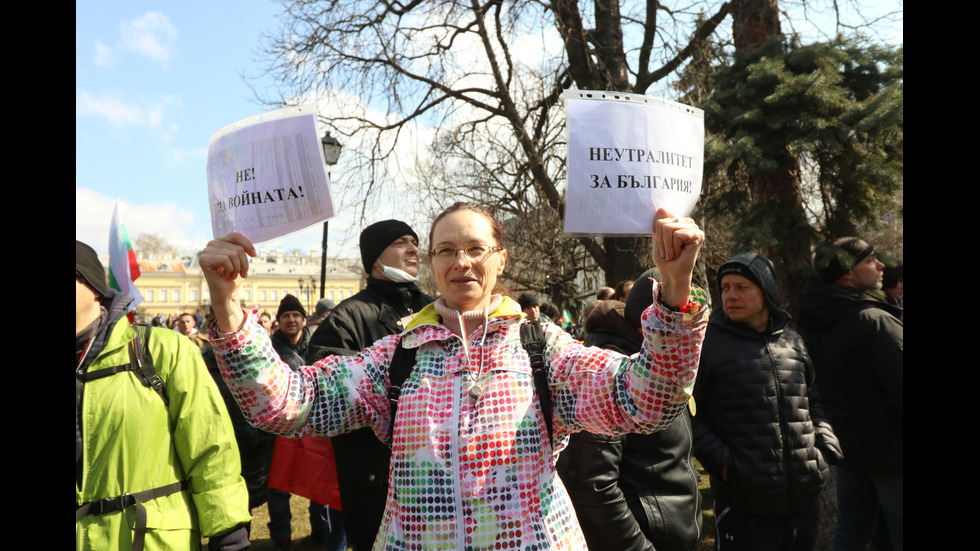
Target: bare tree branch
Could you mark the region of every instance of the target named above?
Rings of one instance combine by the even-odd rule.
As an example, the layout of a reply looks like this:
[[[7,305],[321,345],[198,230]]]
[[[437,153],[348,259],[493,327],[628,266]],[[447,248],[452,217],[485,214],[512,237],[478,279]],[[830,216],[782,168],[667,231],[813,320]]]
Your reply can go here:
[[[578,262],[587,253],[611,280],[650,263],[636,241],[563,237],[560,233],[564,206],[566,137],[562,92],[571,87],[644,93],[654,85],[671,79],[697,55],[704,42],[720,36],[736,1],[704,0],[669,1],[661,0],[538,0],[518,2],[503,0],[384,0],[372,3],[359,0],[284,0],[281,28],[267,39],[263,55],[270,61],[266,72],[282,84],[268,103],[302,102],[314,98],[323,105],[323,124],[352,145],[344,161],[360,183],[346,192],[366,217],[382,191],[396,189],[402,205],[408,188],[425,210],[463,196],[490,205],[513,218],[512,226],[526,234],[528,251],[534,251],[532,237],[538,236],[538,252],[557,251]],[[544,285],[541,273],[515,263],[514,281],[529,287]],[[550,256],[548,261],[566,277],[577,268]]]

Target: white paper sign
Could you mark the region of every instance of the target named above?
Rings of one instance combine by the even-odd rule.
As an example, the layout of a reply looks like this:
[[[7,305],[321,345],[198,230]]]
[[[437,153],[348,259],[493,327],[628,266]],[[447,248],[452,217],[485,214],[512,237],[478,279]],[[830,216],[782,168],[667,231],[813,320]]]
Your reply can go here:
[[[321,143],[316,126],[315,109],[303,106],[278,110],[247,118],[222,128],[211,137],[207,168],[208,188],[213,232],[215,237],[234,231],[242,233],[255,244],[279,237],[332,217],[334,213]]]
[[[703,111],[683,104],[640,95],[599,91],[567,90],[564,95],[568,114],[568,183],[564,231],[571,234],[650,235],[656,210],[663,206],[679,217],[687,217],[693,209],[701,192],[704,149]]]

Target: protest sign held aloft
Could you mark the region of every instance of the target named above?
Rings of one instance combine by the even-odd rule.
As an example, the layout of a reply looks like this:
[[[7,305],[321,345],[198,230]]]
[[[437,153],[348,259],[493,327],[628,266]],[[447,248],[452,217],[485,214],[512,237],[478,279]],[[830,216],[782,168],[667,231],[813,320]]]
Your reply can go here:
[[[255,244],[279,237],[332,217],[334,212],[320,139],[317,132],[315,109],[303,106],[283,109],[254,116],[224,127],[211,137],[207,169],[209,198],[213,232],[215,237],[234,231],[240,232]]]
[[[569,90],[564,94],[568,113],[568,184],[564,231],[572,234],[649,235],[657,208],[664,207],[681,217],[689,216],[701,192],[704,143],[703,111],[686,105],[640,95],[603,91]]]

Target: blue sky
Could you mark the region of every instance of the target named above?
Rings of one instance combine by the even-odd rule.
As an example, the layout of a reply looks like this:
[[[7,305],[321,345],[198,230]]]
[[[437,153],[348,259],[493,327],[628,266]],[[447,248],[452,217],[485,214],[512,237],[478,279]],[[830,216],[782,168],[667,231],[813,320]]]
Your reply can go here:
[[[206,160],[210,135],[223,126],[267,109],[256,102],[242,75],[258,75],[260,38],[264,32],[276,28],[279,6],[268,0],[149,1],[87,0],[76,2],[76,236],[102,252],[107,249],[109,225],[115,199],[123,200],[123,218],[132,239],[141,232],[160,234],[183,249],[192,250],[201,248],[211,236],[206,187]],[[281,245],[306,249],[319,247],[320,233],[316,228],[289,236]]]
[[[206,184],[206,160],[210,135],[223,126],[268,109],[254,100],[254,94],[241,76],[259,76],[261,35],[278,27],[279,5],[269,0],[175,0],[168,2],[152,0],[85,0],[76,2],[76,237],[104,253],[107,249],[109,228],[114,202],[121,199],[123,217],[131,238],[141,233],[160,234],[187,253],[202,248],[211,237]],[[307,250],[320,247],[321,231],[317,226],[265,244]],[[330,254],[357,255],[352,242],[342,243],[341,220],[331,224]],[[873,2],[878,9],[902,9],[902,0]],[[274,83],[260,77],[252,81],[259,89],[270,88]],[[894,42],[902,42],[902,21],[896,25]]]

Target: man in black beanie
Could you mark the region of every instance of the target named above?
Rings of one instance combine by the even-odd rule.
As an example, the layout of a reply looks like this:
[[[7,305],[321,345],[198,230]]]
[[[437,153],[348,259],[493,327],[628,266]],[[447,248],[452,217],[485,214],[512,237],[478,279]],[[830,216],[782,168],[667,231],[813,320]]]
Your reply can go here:
[[[902,310],[869,293],[881,288],[884,264],[877,259],[873,246],[856,237],[844,237],[824,244],[818,248],[814,258],[815,272],[794,304],[795,317],[816,369],[827,414],[841,442],[845,460],[836,468],[838,515],[834,543],[834,550],[864,549],[871,538],[880,506],[894,551],[903,550],[903,461],[904,439],[903,402],[903,333]]]
[[[311,340],[306,359],[308,365],[330,354],[356,354],[385,336],[403,331],[408,321],[433,299],[422,293],[417,286],[419,269],[418,238],[416,232],[406,223],[396,220],[386,220],[372,224],[363,230],[360,236],[361,263],[368,274],[366,288],[338,304],[329,317],[319,325]]]
[[[289,503],[292,491],[296,491],[291,485],[292,478],[282,473],[302,469],[301,463],[319,460],[320,455],[308,449],[303,441],[323,439],[316,436],[308,436],[298,440],[284,441],[283,436],[276,439],[276,450],[270,479],[277,480],[279,485],[269,490],[268,502],[270,538],[275,542],[277,550],[291,548],[292,534],[291,525],[292,517]],[[271,336],[272,346],[281,359],[294,370],[302,368],[312,333],[306,326],[307,312],[298,298],[291,294],[286,294],[281,301],[275,317],[279,328]],[[309,506],[311,538],[319,548],[330,550],[344,548],[345,536],[341,522],[341,515],[339,510],[311,500]],[[316,442],[308,448],[315,450]]]
[[[536,293],[528,291],[520,295],[517,301],[521,307],[523,312],[530,321],[539,321],[540,315],[540,302]]]
[[[275,318],[280,327],[273,336],[273,342],[274,348],[277,341],[282,341],[283,346],[289,346],[293,352],[298,352],[297,364],[293,368],[301,367],[311,332],[306,328],[307,313],[299,299],[291,294],[286,294],[281,301]],[[281,358],[284,354],[277,349]],[[280,335],[277,340],[276,333]]]
[[[767,258],[753,253],[740,253],[726,262],[717,270],[723,308],[711,313],[693,395],[697,413],[693,418],[694,453],[710,475],[716,523],[716,541],[719,550],[798,551],[812,550],[816,543],[819,509],[817,500],[830,473],[830,464],[835,464],[841,455],[839,443],[824,415],[815,383],[814,370],[801,337],[786,324],[791,317],[774,302],[778,294],[774,267]]]
[[[386,220],[369,225],[360,235],[361,260],[368,277],[365,289],[340,303],[318,327],[311,339],[305,362],[310,365],[328,355],[354,355],[385,336],[402,332],[411,318],[433,299],[420,291],[416,284],[419,272],[418,235],[408,224],[397,220]],[[357,551],[370,549],[378,532],[385,506],[389,476],[390,448],[377,439],[372,429],[366,428],[332,438],[339,482],[344,522],[348,545]]]

